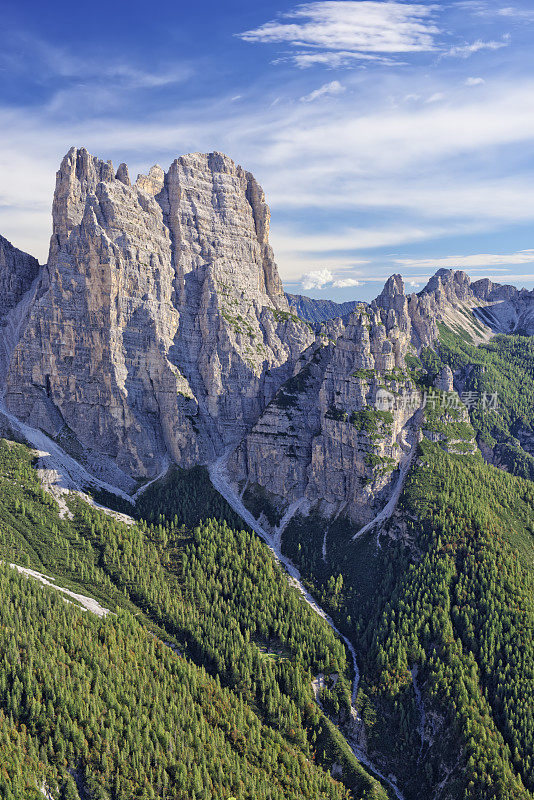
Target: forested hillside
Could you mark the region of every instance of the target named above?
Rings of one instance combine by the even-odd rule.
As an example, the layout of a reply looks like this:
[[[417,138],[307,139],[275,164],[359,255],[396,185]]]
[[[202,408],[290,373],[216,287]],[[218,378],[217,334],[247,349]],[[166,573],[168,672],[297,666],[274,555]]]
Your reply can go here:
[[[486,344],[475,347],[463,337],[442,326],[439,350],[441,361],[448,364],[455,371],[457,383],[461,384],[464,399],[468,404],[471,420],[477,432],[477,439],[486,457],[515,474],[534,481],[534,343],[532,337],[498,335]]]
[[[335,690],[324,694],[323,703],[328,712],[341,718],[348,708],[350,677],[344,645],[291,587],[266,547],[251,532],[229,526],[223,518],[238,522],[200,470],[192,475],[177,469],[162,486],[149,488],[144,505],[153,507],[152,522],[123,523],[75,498],[69,500],[70,516],[60,517],[55,501],[40,488],[28,449],[3,440],[0,444],[0,486],[1,558],[52,574],[60,584],[97,598],[114,613],[102,621],[66,603],[63,597],[2,567],[0,605],[3,660],[0,673],[0,736],[3,797],[32,797],[29,787],[48,786],[53,797],[135,798],[345,798],[386,798],[384,790],[361,768],[342,736],[317,705],[312,690],[312,677],[319,673],[339,675]],[[337,763],[345,785],[332,779],[327,771]],[[199,512],[219,515],[220,521],[199,522]],[[167,518],[156,509],[167,509]]]
[[[353,543],[349,526],[340,519],[328,531],[330,567],[321,559],[322,521],[298,519],[285,531],[285,548],[307,574],[310,584],[357,646],[363,670],[359,700],[371,751],[399,776],[406,798],[432,797],[486,800],[490,798],[532,798],[534,789],[534,705],[532,687],[534,671],[534,484],[485,464],[479,454],[450,454],[442,445],[423,439],[395,514],[382,531],[373,530]],[[427,427],[435,414],[429,410]]]

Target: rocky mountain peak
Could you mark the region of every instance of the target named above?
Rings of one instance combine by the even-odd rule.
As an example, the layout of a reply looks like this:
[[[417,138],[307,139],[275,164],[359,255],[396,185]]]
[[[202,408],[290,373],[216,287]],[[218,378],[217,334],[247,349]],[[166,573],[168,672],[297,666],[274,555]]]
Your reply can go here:
[[[381,300],[392,299],[399,295],[404,295],[404,282],[400,274],[394,274],[388,278],[382,292],[377,299],[378,304],[382,306]]]
[[[6,403],[11,411],[82,453],[90,469],[105,473],[116,484],[130,485],[132,477],[151,477],[163,468],[169,457],[185,466],[213,459],[223,448],[241,438],[285,378],[291,374],[295,360],[314,338],[309,326],[290,314],[269,242],[269,212],[262,189],[251,175],[221,153],[186,155],[176,159],[166,172],[156,164],[132,186],[125,163],[115,172],[112,163],[90,155],[84,148],[71,148],[63,160],[57,175],[49,259],[7,372]]]
[[[117,180],[121,181],[123,183],[127,186],[131,186],[131,182],[130,180],[128,168],[125,163],[121,163],[119,166],[115,176]]]
[[[348,316],[327,321],[316,333],[289,309],[269,242],[270,212],[262,189],[253,175],[222,153],[193,153],[176,158],[167,169],[156,164],[132,185],[127,166],[95,158],[83,148],[71,148],[62,161],[57,175],[49,260],[44,268],[0,238],[0,301],[5,314],[1,365],[7,410],[42,430],[83,460],[88,470],[129,491],[136,480],[154,477],[172,460],[184,466],[211,462],[225,450],[238,447],[229,466],[238,481],[271,493],[282,508],[288,500],[323,504],[325,514],[343,509],[356,520],[371,512],[370,501],[386,497],[413,435],[413,412],[400,401],[414,390],[405,359],[436,343],[440,323],[466,331],[474,342],[487,340],[494,330],[534,330],[532,294],[480,281],[473,284],[462,270],[439,270],[421,293],[406,295],[401,275],[391,275],[375,302],[350,304]],[[376,405],[379,391],[393,398],[386,417]],[[451,386],[451,374],[440,375],[441,386]]]
[[[148,175],[139,174],[137,178],[135,186],[145,193],[151,196],[155,196],[160,193],[164,185],[165,175],[164,171],[159,164],[154,164],[149,170]]]
[[[470,279],[466,272],[459,270],[453,270],[440,268],[429,281],[423,290],[426,294],[434,293],[438,298],[442,296],[448,300],[453,301],[457,299],[464,300],[468,297],[470,290]]]

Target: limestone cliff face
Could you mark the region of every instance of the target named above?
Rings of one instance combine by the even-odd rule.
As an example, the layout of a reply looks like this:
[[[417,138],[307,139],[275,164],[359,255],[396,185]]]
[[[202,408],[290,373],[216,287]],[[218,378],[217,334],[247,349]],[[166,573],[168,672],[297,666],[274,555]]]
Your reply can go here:
[[[495,284],[488,279],[482,279],[475,282],[471,285],[472,291],[479,300],[483,301],[482,307],[478,311],[479,317],[496,332],[509,334],[514,333],[525,335],[534,335],[534,292],[523,289],[519,290],[516,286]]]
[[[8,240],[0,235],[0,320],[4,320],[7,313],[18,304],[37,276],[39,271],[39,265],[38,260],[13,246]]]
[[[406,460],[418,436],[417,427],[422,399],[411,378],[406,359],[434,343],[438,337],[440,321],[463,329],[477,342],[491,337],[491,330],[474,316],[473,309],[485,306],[486,301],[475,296],[466,273],[440,270],[419,295],[406,295],[401,276],[392,276],[377,299],[370,304],[359,304],[350,316],[324,324],[314,344],[297,363],[294,376],[282,386],[263,414],[239,447],[230,463],[231,474],[247,498],[260,497],[280,509],[279,518],[290,506],[316,510],[328,518],[343,514],[359,525],[369,521],[391,496],[401,466]],[[446,373],[441,378],[440,389],[447,392],[451,387],[452,375]]]
[[[20,330],[25,321],[27,308],[31,299],[30,296],[38,278],[40,267],[37,259],[16,248],[8,241],[0,235],[0,398],[3,398],[5,391],[5,377],[13,350],[18,341]]]
[[[211,459],[228,444],[237,443],[293,368],[293,363],[312,338],[310,328],[290,314],[268,241],[269,213],[262,190],[251,175],[222,154],[194,154],[177,159],[166,173],[158,165],[132,185],[125,164],[116,173],[111,165],[73,147],[65,157],[57,174],[50,253],[25,329],[11,359],[7,375],[6,404],[13,413],[52,434],[81,446],[91,468],[117,466],[126,477],[152,477],[164,467],[168,456],[185,466]]]
[[[300,503],[301,510],[313,507],[327,517],[343,513],[359,524],[368,521],[387,496],[398,465],[410,449],[416,431],[409,423],[416,410],[412,403],[415,386],[407,374],[404,359],[410,345],[411,325],[401,279],[396,276],[389,281],[382,295],[371,305],[360,304],[341,326],[338,321],[335,342],[331,339],[333,328],[326,328],[297,364],[295,374],[280,390],[238,449],[230,465],[231,474],[245,492],[245,497],[263,492],[282,513],[293,503]]]

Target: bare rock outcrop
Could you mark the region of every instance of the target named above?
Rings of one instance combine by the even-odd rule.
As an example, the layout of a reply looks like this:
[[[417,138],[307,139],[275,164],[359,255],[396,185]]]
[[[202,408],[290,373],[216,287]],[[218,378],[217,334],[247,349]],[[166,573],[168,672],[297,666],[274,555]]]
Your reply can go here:
[[[463,272],[440,269],[420,294],[406,295],[401,275],[394,275],[388,279],[382,292],[370,305],[360,303],[348,317],[325,323],[315,342],[296,365],[294,376],[281,388],[235,453],[230,463],[231,474],[242,490],[244,498],[258,496],[280,510],[278,517],[292,504],[313,508],[327,518],[343,514],[358,526],[367,523],[388,500],[417,435],[418,410],[424,401],[410,374],[409,359],[435,343],[439,336],[439,324],[443,323],[470,336],[473,341],[486,341],[493,331],[476,317],[474,310],[486,302],[471,291],[469,277]],[[453,390],[453,374],[447,367],[440,376],[438,389],[445,393]]]
[[[400,465],[409,452],[415,432],[413,423],[415,386],[406,369],[405,356],[411,347],[411,322],[408,312],[408,302],[400,276],[394,276],[387,283],[382,295],[371,305],[361,304],[346,319],[334,343],[331,338],[333,327],[325,327],[329,335],[318,334],[315,344],[300,358],[293,377],[283,385],[235,454],[229,465],[231,474],[244,490],[244,497],[261,493],[283,512],[290,504],[300,502],[328,517],[343,513],[359,525],[369,521],[378,507],[386,501]]]
[[[37,259],[13,246],[8,240],[0,235],[0,321],[4,320],[7,313],[18,304],[37,276],[40,268]]]
[[[166,173],[158,165],[132,185],[125,164],[115,172],[112,165],[73,147],[65,157],[57,174],[50,253],[24,331],[12,355],[7,375],[6,402],[10,412],[81,449],[93,470],[108,461],[135,478],[154,477],[170,458],[185,466],[210,460],[228,444],[236,443],[253,423],[283,381],[292,371],[294,362],[313,337],[308,326],[290,314],[268,241],[269,213],[262,190],[251,175],[222,154],[195,154],[176,159]]]

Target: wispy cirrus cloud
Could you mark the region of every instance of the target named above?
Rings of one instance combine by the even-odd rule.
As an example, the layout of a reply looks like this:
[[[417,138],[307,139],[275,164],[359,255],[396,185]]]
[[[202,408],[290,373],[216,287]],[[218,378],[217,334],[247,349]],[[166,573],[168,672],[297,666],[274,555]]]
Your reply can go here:
[[[65,123],[51,106],[17,110],[0,107],[0,231],[43,256],[50,229],[49,204],[59,157],[73,144],[83,145],[99,156],[129,163],[132,175],[158,161],[164,165],[183,152],[223,150],[254,172],[263,185],[273,209],[273,244],[284,276],[291,279],[312,269],[311,256],[318,267],[335,268],[340,256],[372,248],[403,247],[437,237],[478,231],[534,218],[534,184],[531,170],[509,168],[503,172],[496,154],[526,153],[534,138],[534,111],[525,100],[534,89],[534,82],[526,81],[519,87],[506,81],[479,92],[468,91],[443,103],[420,104],[416,110],[383,105],[363,110],[357,104],[333,103],[327,117],[319,102],[256,107],[222,98],[216,103],[186,106],[148,117],[122,119],[113,113],[96,118],[77,105],[77,118]],[[332,223],[322,229],[312,222],[306,232],[284,221],[296,209],[306,209],[306,217],[313,220],[315,213],[327,214]],[[30,233],[22,211],[30,197],[40,204]],[[385,223],[359,217],[359,213],[389,214]],[[38,249],[34,243],[40,236],[42,243]]]
[[[522,22],[527,21],[534,22],[534,9],[530,8],[522,8],[515,6],[508,6],[497,9],[495,13],[499,16],[508,19],[516,20]]]
[[[452,46],[445,54],[450,57],[467,58],[481,51],[486,50],[494,51],[509,46],[511,39],[509,35],[505,34],[501,40],[492,40],[486,41],[479,39],[471,43],[466,42],[462,44]]]
[[[509,48],[481,48],[476,61],[439,57],[452,48],[480,41],[498,43],[512,16],[491,14],[483,23],[477,15],[456,11],[458,4],[424,5],[425,13],[411,14],[424,3],[346,2],[312,2],[296,8],[300,15],[279,17],[277,24],[299,28],[271,45],[280,57],[279,80],[273,81],[272,66],[259,60],[241,40],[228,35],[228,43],[258,70],[244,80],[219,76],[221,60],[210,53],[190,62],[157,54],[172,52],[159,46],[153,50],[100,49],[99,40],[77,48],[57,39],[55,46],[29,41],[0,49],[0,65],[14,81],[15,92],[5,80],[0,108],[0,232],[44,259],[50,231],[50,199],[59,158],[72,144],[83,145],[102,158],[128,162],[132,177],[156,161],[165,166],[183,152],[222,150],[253,172],[263,186],[272,209],[272,242],[283,279],[299,285],[303,275],[329,273],[332,279],[321,285],[337,296],[362,282],[361,295],[394,270],[412,275],[434,271],[442,262],[428,258],[427,265],[395,263],[394,258],[501,251],[530,246],[529,233],[534,221],[534,111],[528,99],[534,91],[530,49],[519,64],[522,29],[517,25]],[[387,63],[388,69],[370,69],[325,78],[323,68]],[[17,84],[21,75],[38,86],[30,101]],[[370,6],[381,21],[388,17],[384,38],[370,18]],[[510,260],[494,265],[486,261],[477,269],[499,272]],[[477,267],[453,255],[451,266]],[[409,29],[412,22],[421,28],[417,36]],[[512,238],[522,225],[520,244]],[[514,272],[531,262],[521,261]],[[505,72],[501,64],[514,62]],[[402,63],[407,69],[388,68]]]
[[[439,30],[435,23],[434,14],[438,6],[431,4],[388,2],[375,2],[371,0],[325,0],[302,4],[277,19],[269,21],[256,28],[237,34],[242,40],[253,43],[282,44],[297,50],[290,56],[300,68],[322,63],[328,66],[342,66],[358,60],[370,60],[391,62],[392,55],[436,50],[435,37]]]
[[[302,51],[291,54],[291,56],[277,59],[275,63],[286,61],[291,61],[300,68],[304,69],[315,66],[323,66],[332,69],[356,66],[354,65],[358,64],[362,65],[369,64],[378,64],[388,66],[404,66],[408,63],[395,58],[364,53],[345,51],[324,51],[317,50],[313,51]]]
[[[345,91],[345,88],[339,81],[335,80],[325,84],[308,94],[300,98],[301,102],[312,102],[320,98],[328,95],[333,96],[341,94]]]
[[[492,18],[505,18],[507,21],[516,22],[534,21],[534,9],[521,6],[504,6],[498,7],[493,3],[487,2],[484,0],[466,0],[463,2],[458,2],[457,7],[469,12],[479,17]]]
[[[99,53],[93,49],[82,49],[75,51],[67,46],[53,45],[37,36],[14,30],[10,34],[0,51],[0,69],[11,74],[11,80],[22,79],[27,76],[43,87],[50,84],[55,92],[66,86],[71,89],[78,84],[95,89],[99,86],[120,91],[157,89],[182,83],[192,76],[193,71],[191,65],[175,61],[166,64],[154,62],[149,66],[137,62],[126,54]]]
[[[395,259],[395,263],[403,267],[428,269],[435,268],[462,268],[475,270],[479,268],[496,267],[500,265],[507,265],[530,264],[534,263],[534,249],[528,249],[510,253],[498,254],[493,253],[469,254],[463,254],[431,259],[427,258],[421,259]],[[509,276],[503,275],[503,280]],[[503,274],[508,270],[502,269]]]

